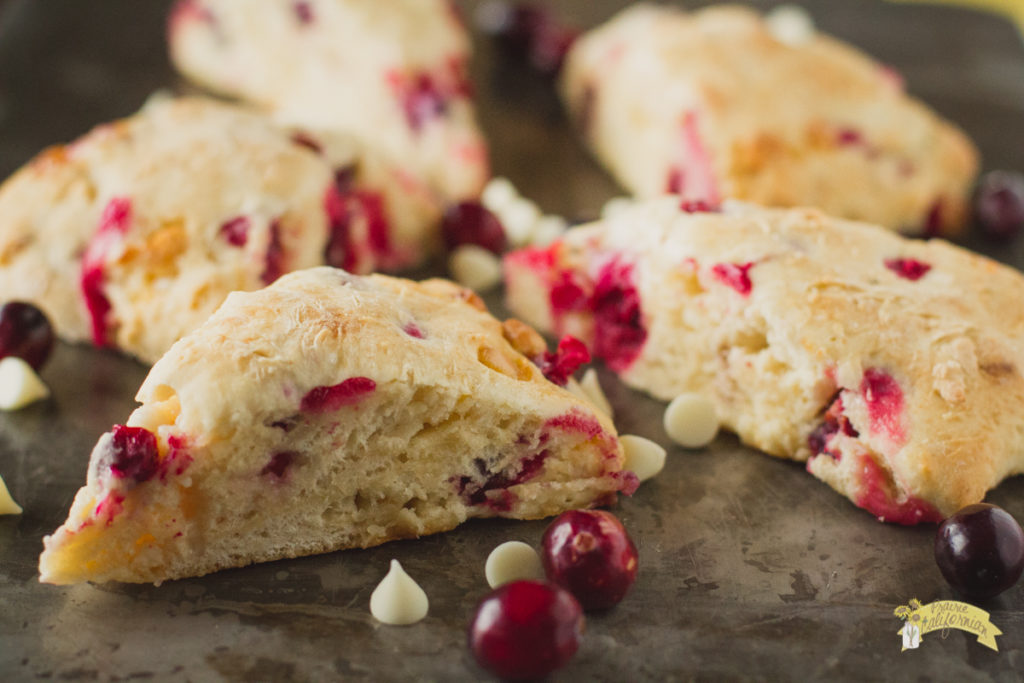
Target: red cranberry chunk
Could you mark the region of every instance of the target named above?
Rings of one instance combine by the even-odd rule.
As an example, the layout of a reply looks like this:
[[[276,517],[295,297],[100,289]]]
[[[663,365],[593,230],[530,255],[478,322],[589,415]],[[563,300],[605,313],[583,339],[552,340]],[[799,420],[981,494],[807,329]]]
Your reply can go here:
[[[443,116],[447,110],[447,98],[434,78],[428,73],[420,72],[401,88],[400,94],[407,124],[414,131],[419,132],[430,122]]]
[[[674,165],[669,171],[666,181],[666,192],[669,194],[680,195],[684,193],[686,184],[685,179],[685,171]]]
[[[269,475],[279,480],[284,479],[288,471],[296,459],[297,453],[290,451],[276,452],[271,458],[267,465],[263,467],[260,473],[263,476]]]
[[[151,478],[157,473],[159,466],[159,452],[156,437],[153,433],[143,428],[115,425],[112,432],[112,438],[109,444],[107,456],[111,473],[119,479],[130,478],[141,483]]]
[[[594,355],[604,359],[610,368],[618,372],[625,370],[639,355],[648,335],[644,326],[639,294],[632,282],[633,266],[616,261],[611,261],[603,267],[599,273],[592,298],[595,326]]]
[[[374,392],[376,388],[376,382],[370,378],[362,377],[352,377],[338,384],[331,386],[319,386],[312,389],[303,397],[300,408],[303,412],[316,414],[336,411],[344,406],[356,404]]]
[[[583,287],[576,280],[572,271],[559,271],[555,281],[551,288],[549,298],[553,313],[558,316],[571,311],[586,311],[590,302],[590,297]]]
[[[292,134],[291,139],[295,144],[306,148],[319,155],[322,154],[322,146],[316,139],[307,133],[299,131]]]
[[[565,665],[577,651],[584,625],[583,613],[579,603],[570,593],[557,586],[542,582],[522,580],[503,585],[484,598],[478,605],[471,620],[468,633],[469,646],[479,664],[501,679],[512,680],[539,679]]]
[[[884,265],[890,270],[900,277],[913,281],[917,281],[930,271],[932,267],[931,265],[915,259],[909,258],[893,258],[884,260]]]
[[[548,380],[560,386],[565,386],[568,380],[579,367],[590,361],[590,355],[585,343],[567,334],[560,340],[557,349],[554,353],[545,351],[536,364]]]
[[[102,268],[95,267],[84,269],[80,279],[80,285],[87,310],[89,314],[93,342],[96,346],[103,347],[110,346],[114,343],[110,335],[108,319],[112,306],[104,291],[104,274]]]
[[[586,610],[608,609],[621,601],[635,581],[638,567],[638,555],[634,544],[620,521],[609,512],[596,510],[572,510],[562,514],[553,521],[544,534],[542,559],[548,579],[570,591]]]
[[[965,507],[944,521],[939,528],[934,541],[935,558],[942,574],[949,584],[960,593],[972,599],[985,599],[993,597],[1012,587],[1018,581],[1024,568],[1024,531],[1016,520],[1004,510],[991,504],[976,504]]]
[[[274,220],[269,227],[269,234],[267,248],[265,256],[265,263],[264,270],[261,275],[261,281],[267,285],[271,284],[284,274],[285,270],[285,253],[281,238],[281,230],[279,220]]]
[[[442,225],[442,233],[446,246],[450,249],[467,244],[476,245],[500,255],[507,247],[507,239],[503,226],[497,217],[478,201],[464,201],[449,207],[445,212]]]
[[[742,264],[728,263],[721,263],[717,264],[712,267],[712,273],[718,280],[732,288],[740,294],[744,296],[748,296],[752,290],[752,283],[749,276],[749,271],[755,264],[752,262]]]
[[[325,193],[324,204],[330,226],[330,233],[324,254],[325,262],[329,265],[353,271],[358,264],[356,252],[352,243],[351,224],[354,212],[348,195],[339,191],[335,185],[331,185]]]
[[[34,305],[26,302],[11,301],[0,307],[0,358],[11,356],[20,358],[37,370],[45,363],[51,352],[55,337],[52,325],[44,313]]]
[[[893,441],[900,444],[905,440],[902,423],[903,406],[903,394],[898,382],[887,373],[876,368],[870,368],[865,371],[860,388],[862,396],[867,405],[870,424],[870,430],[872,434],[882,433]]]
[[[687,213],[698,213],[713,212],[717,211],[717,207],[711,203],[703,200],[683,200],[680,205],[680,210]]]
[[[975,218],[982,230],[990,237],[1008,239],[1017,234],[1024,225],[1024,174],[1004,171],[994,171],[985,175],[980,182],[974,196],[974,212]]]
[[[239,247],[244,247],[247,243],[250,226],[250,219],[245,216],[238,216],[228,220],[221,225],[219,231],[219,235],[232,246]]]
[[[293,10],[300,24],[305,25],[311,24],[314,20],[314,14],[312,8],[307,0],[296,0],[293,3]]]
[[[129,198],[121,197],[117,197],[111,199],[102,213],[99,226],[98,231],[102,233],[114,231],[121,233],[126,232],[131,223],[132,215],[132,203]]]
[[[875,515],[881,521],[909,526],[921,523],[938,522],[942,520],[942,514],[929,503],[916,497],[908,496],[900,498],[891,477],[875,461],[871,456],[865,454],[861,459],[860,465],[861,473],[861,489],[855,504]]]
[[[841,146],[856,146],[864,144],[864,138],[861,132],[852,128],[844,128],[839,130],[836,136],[836,142]]]
[[[475,460],[478,476],[461,476],[458,480],[458,490],[469,505],[485,505],[501,513],[510,509],[514,498],[508,488],[526,482],[539,474],[549,454],[546,449],[527,457],[502,471],[491,474],[486,464],[482,459]],[[494,492],[507,493],[508,495],[494,495]],[[487,477],[481,484],[480,477]]]
[[[924,236],[931,237],[940,235],[945,222],[945,208],[941,197],[934,201],[927,211],[924,227]]]
[[[408,335],[415,338],[420,339],[424,339],[425,335],[419,326],[414,322],[409,322],[403,327],[403,331]]]
[[[825,454],[839,461],[840,457],[839,451],[829,447],[833,436],[839,433],[854,437],[860,435],[843,413],[843,404],[841,396],[837,395],[829,406],[824,415],[823,422],[811,432],[808,438],[808,446],[811,451],[812,455]]]

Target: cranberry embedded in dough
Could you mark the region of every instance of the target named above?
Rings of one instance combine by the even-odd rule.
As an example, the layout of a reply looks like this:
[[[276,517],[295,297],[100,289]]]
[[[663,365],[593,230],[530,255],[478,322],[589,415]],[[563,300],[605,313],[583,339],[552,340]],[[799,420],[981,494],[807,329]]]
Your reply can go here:
[[[312,389],[302,398],[300,409],[304,412],[317,414],[335,411],[344,406],[356,404],[374,392],[376,388],[376,381],[366,377],[352,377],[338,384],[331,386],[319,386]]]

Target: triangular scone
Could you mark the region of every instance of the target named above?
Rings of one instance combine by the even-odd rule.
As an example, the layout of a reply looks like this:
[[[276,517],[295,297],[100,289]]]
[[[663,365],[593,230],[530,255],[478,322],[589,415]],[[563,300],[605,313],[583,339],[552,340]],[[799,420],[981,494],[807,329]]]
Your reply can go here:
[[[430,196],[409,192],[401,172],[343,134],[288,130],[256,112],[203,98],[156,99],[132,117],[99,127],[70,145],[47,150],[0,186],[0,290],[5,297],[33,301],[48,313],[61,336],[121,349],[152,363],[176,340],[202,323],[231,291],[258,289],[288,271],[327,263],[354,272],[399,268],[421,262],[439,242],[440,204]]]
[[[881,519],[904,524],[939,520],[967,504],[977,502],[1004,477],[1024,471],[1024,305],[1024,275],[943,241],[911,241],[874,226],[831,219],[814,209],[770,210],[728,202],[721,213],[688,213],[670,198],[630,206],[601,223],[574,230],[549,248],[524,250],[506,256],[508,303],[513,313],[542,329],[579,336],[629,384],[667,401],[682,392],[699,391],[713,398],[722,421],[746,443],[774,455],[806,462],[809,471]]]
[[[630,3],[630,7],[573,43],[562,72],[563,96],[584,138],[601,162],[632,193],[648,198],[671,192],[714,205],[725,196],[774,206],[816,206],[836,216],[876,223],[912,234],[950,234],[962,228],[979,155],[965,134],[907,94],[899,74],[856,49],[810,28],[805,36],[776,36],[771,23],[750,8],[719,3],[694,12],[648,3]]]
[[[284,121],[305,126],[342,130],[402,161],[410,184],[423,184],[449,202],[477,197],[489,175],[488,151],[475,119],[468,65],[471,42],[457,9],[447,0],[320,0],[312,3],[287,0],[179,0],[172,10],[169,25],[170,58],[182,74],[205,87],[267,108]]]
[[[381,276],[360,277],[326,267],[291,273],[263,291],[233,294],[201,328],[181,340],[154,366],[136,397],[143,403],[126,422],[101,437],[91,456],[87,485],[78,492],[66,523],[46,540],[40,563],[41,581],[63,584],[84,581],[158,582],[267,560],[360,547],[447,530],[472,517],[541,518],[567,509],[613,502],[617,491],[633,492],[637,478],[622,469],[622,452],[613,425],[598,409],[546,379],[536,364],[556,370],[552,378],[564,382],[567,369],[533,330],[518,321],[497,322],[474,294],[441,279],[418,283]]]

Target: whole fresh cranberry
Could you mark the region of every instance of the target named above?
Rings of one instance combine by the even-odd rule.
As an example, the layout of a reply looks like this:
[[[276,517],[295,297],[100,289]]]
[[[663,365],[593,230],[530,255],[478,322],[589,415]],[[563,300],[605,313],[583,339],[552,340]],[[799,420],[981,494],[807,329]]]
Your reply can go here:
[[[507,239],[503,226],[497,217],[479,202],[473,201],[466,201],[451,206],[445,213],[442,225],[442,234],[446,245],[450,250],[460,245],[471,244],[476,245],[488,250],[495,254],[501,254],[507,247]]]
[[[576,599],[567,591],[553,584],[529,580],[520,580],[503,585],[488,595],[478,604],[470,624],[468,635],[469,646],[479,664],[502,679],[520,680],[541,678],[567,663],[577,651],[584,625],[582,608]]]
[[[991,504],[975,504],[967,506],[948,518],[939,527],[934,542],[935,558],[940,570],[949,584],[960,593],[970,598],[981,599],[993,597],[1013,586],[1024,571],[1024,531],[1015,519],[1003,509]]]
[[[1004,171],[992,171],[984,176],[980,181],[974,197],[974,212],[977,223],[986,234],[995,238],[1008,239],[1014,236],[1024,225],[1024,174]]]
[[[622,600],[635,581],[638,567],[638,555],[634,544],[620,521],[609,512],[596,510],[572,510],[562,514],[554,520],[545,532],[542,541],[542,559],[548,579],[572,592],[586,610],[597,610],[610,608]]]
[[[38,371],[48,358],[53,346],[55,337],[52,325],[44,313],[32,304],[26,302],[12,301],[0,306],[0,358],[11,356],[19,357]]]

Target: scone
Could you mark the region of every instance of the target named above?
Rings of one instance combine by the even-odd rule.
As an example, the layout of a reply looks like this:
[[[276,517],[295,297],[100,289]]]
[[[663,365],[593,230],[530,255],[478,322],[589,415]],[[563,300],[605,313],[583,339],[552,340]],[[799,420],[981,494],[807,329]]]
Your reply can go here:
[[[405,165],[410,186],[424,185],[448,202],[477,197],[489,173],[487,150],[475,120],[467,69],[471,43],[455,9],[447,0],[179,0],[172,11],[168,29],[172,62],[186,77],[216,92],[257,103],[289,123],[347,131]]]
[[[565,383],[569,359],[547,352],[540,335],[518,321],[497,322],[470,291],[439,279],[418,283],[379,275],[360,277],[323,266],[290,274],[258,293],[234,293],[203,326],[177,343],[152,369],[136,397],[143,404],[121,425],[101,437],[90,458],[87,485],[78,492],[66,523],[46,540],[40,563],[41,581],[62,584],[86,581],[158,582],[262,561],[360,547],[447,530],[472,517],[541,518],[569,509],[613,502],[617,491],[636,489],[636,475],[622,471],[622,451],[613,426],[601,411],[547,379],[538,365],[550,367],[552,379]]]
[[[967,136],[905,93],[899,75],[853,48],[819,33],[795,45],[779,41],[756,12],[735,6],[717,6],[691,13],[640,3],[578,39],[567,56],[562,79],[563,98],[591,151],[628,191],[645,198],[672,192],[713,206],[722,198],[734,198],[772,206],[816,206],[835,216],[875,223],[911,234],[953,234],[963,226],[969,192],[978,167],[977,152]]]
[[[430,195],[408,192],[398,171],[345,135],[285,129],[257,112],[200,98],[155,100],[133,117],[100,126],[69,146],[49,148],[0,186],[0,290],[5,298],[32,301],[48,313],[61,337],[121,349],[149,362],[157,360],[179,337],[197,327],[220,305],[230,291],[261,288],[287,271],[326,263],[357,272],[416,265],[437,247],[441,207]]]
[[[508,305],[512,313],[544,330],[577,335],[630,385],[666,401],[683,392],[700,392],[713,399],[724,426],[736,432],[744,443],[776,456],[807,462],[808,471],[884,521],[908,524],[940,520],[965,505],[978,502],[1003,478],[1024,470],[1024,306],[1024,275],[943,241],[911,241],[878,227],[833,219],[814,209],[766,209],[728,201],[720,213],[687,213],[678,199],[664,198],[632,205],[601,223],[573,230],[549,248],[523,250],[505,256]]]

